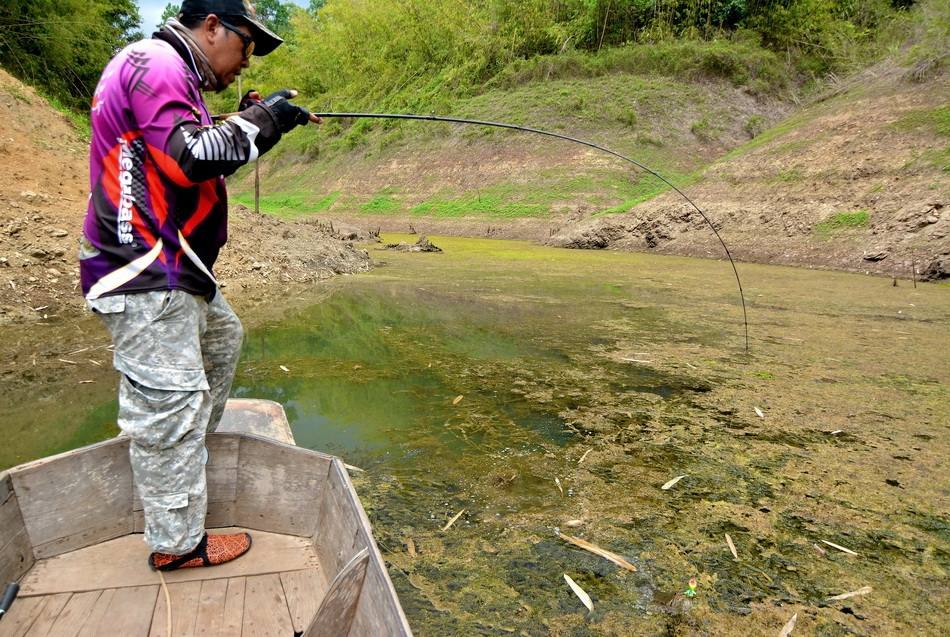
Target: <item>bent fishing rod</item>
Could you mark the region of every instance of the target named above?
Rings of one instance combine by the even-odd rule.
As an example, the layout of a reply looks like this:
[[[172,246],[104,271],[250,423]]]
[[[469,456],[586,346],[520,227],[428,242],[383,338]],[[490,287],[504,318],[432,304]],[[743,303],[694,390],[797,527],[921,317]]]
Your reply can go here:
[[[432,121],[500,128],[532,133],[555,138],[579,144],[601,151],[627,162],[654,176],[672,189],[700,214],[722,246],[734,272],[738,287],[743,315],[745,351],[749,353],[749,335],[747,311],[742,284],[735,262],[727,245],[714,225],[704,212],[681,190],[655,170],[633,159],[598,144],[570,136],[535,128],[500,122],[431,115],[406,114],[358,113],[327,113],[313,112],[312,115],[321,118],[329,118],[417,120]]]
[[[315,122],[317,118],[364,119],[421,120],[500,128],[525,132],[551,137],[583,145],[606,153],[629,163],[654,176],[672,189],[697,211],[711,229],[723,248],[733,270],[738,286],[743,314],[745,351],[749,353],[749,339],[747,311],[742,284],[735,262],[728,247],[715,226],[703,211],[681,190],[655,170],[633,159],[605,147],[592,142],[550,131],[507,123],[432,115],[379,113],[349,113],[311,112],[307,113]],[[216,116],[216,119],[226,119],[238,113]],[[297,94],[293,91],[291,97]]]

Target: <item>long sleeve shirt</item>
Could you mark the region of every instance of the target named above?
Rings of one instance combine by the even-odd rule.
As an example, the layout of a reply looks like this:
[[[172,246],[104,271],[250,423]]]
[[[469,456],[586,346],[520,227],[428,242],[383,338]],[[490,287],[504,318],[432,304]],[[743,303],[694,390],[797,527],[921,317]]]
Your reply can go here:
[[[164,30],[154,38],[129,45],[108,64],[97,87],[91,108],[90,194],[80,250],[80,270],[83,293],[89,301],[113,295],[176,288],[207,297],[217,288],[212,266],[227,238],[227,194],[223,178],[270,149],[281,137],[273,117],[267,107],[257,104],[215,126],[201,96],[199,73],[187,45],[175,34]]]

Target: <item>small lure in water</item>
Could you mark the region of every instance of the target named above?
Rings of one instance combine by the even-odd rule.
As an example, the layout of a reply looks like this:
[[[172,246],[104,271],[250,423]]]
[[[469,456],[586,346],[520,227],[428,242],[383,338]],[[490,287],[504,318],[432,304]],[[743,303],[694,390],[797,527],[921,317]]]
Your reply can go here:
[[[697,593],[696,589],[698,585],[698,580],[694,577],[689,580],[686,590],[675,594],[665,593],[654,593],[654,600],[655,602],[664,606],[670,612],[674,614],[683,614],[689,611],[693,604],[693,600]]]
[[[684,614],[690,610],[693,604],[693,600],[697,593],[696,589],[698,585],[697,579],[694,577],[689,580],[686,590],[679,595],[675,596],[671,603],[671,608],[677,613]]]
[[[687,590],[683,592],[683,595],[689,598],[692,598],[696,596],[696,589],[698,585],[698,580],[694,577],[689,580]]]

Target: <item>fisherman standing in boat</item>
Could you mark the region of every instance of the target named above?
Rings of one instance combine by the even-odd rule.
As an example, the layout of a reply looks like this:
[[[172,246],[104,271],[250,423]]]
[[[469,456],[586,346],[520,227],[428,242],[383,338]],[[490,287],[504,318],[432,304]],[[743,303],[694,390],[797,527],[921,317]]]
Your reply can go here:
[[[145,539],[152,551],[148,564],[162,570],[221,564],[250,550],[250,534],[216,535],[204,531],[207,505],[205,437],[220,421],[236,368],[243,337],[242,325],[219,290],[211,269],[227,237],[227,196],[223,178],[271,149],[286,131],[319,119],[287,100],[296,94],[286,89],[262,100],[249,92],[236,115],[214,126],[200,91],[222,91],[249,65],[250,55],[265,56],[283,42],[262,24],[248,0],[184,0],[178,17],[169,20],[152,38],[128,46],[107,65],[93,98],[90,162],[91,193],[80,248],[81,285],[89,307],[103,319],[114,340],[114,365],[120,373],[118,425],[130,439],[131,466],[144,509]]]

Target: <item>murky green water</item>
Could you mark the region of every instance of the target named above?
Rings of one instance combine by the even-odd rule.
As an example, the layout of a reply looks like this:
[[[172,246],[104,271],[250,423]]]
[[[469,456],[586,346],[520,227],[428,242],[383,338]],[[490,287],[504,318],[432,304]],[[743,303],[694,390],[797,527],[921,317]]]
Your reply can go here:
[[[597,326],[618,321],[632,324],[645,340],[669,335],[679,322],[645,303],[641,308],[631,303],[624,276],[600,285],[577,285],[584,273],[512,271],[507,260],[516,254],[515,247],[468,241],[462,245],[502,255],[495,263],[450,255],[408,255],[379,252],[378,258],[387,262],[372,274],[337,283],[334,293],[318,304],[294,311],[279,321],[259,327],[249,334],[235,390],[237,397],[267,397],[284,404],[300,445],[340,454],[353,464],[395,466],[451,458],[465,452],[486,453],[505,447],[536,450],[578,441],[578,434],[558,414],[575,407],[592,381],[608,382],[615,391],[672,397],[686,390],[682,379],[628,362],[601,361],[593,368],[591,356],[609,343]],[[548,380],[549,396],[526,395],[536,388],[538,376],[576,379],[558,390]],[[450,251],[458,249],[452,240],[443,240]]]
[[[372,253],[380,266],[365,275],[340,278],[314,291],[290,290],[285,307],[244,311],[249,334],[235,387],[238,396],[268,398],[284,404],[299,445],[335,453],[366,471],[354,477],[408,616],[419,635],[490,634],[565,635],[776,634],[795,611],[803,634],[938,634],[948,601],[950,562],[947,467],[950,413],[950,289],[842,274],[756,266],[742,266],[750,308],[752,353],[743,352],[742,317],[730,268],[722,262],[548,249],[517,242],[434,238],[445,254]],[[19,394],[1,412],[15,441],[0,458],[20,461],[111,434],[112,386],[100,372],[96,382],[67,390],[42,377],[56,403],[39,408]],[[626,556],[640,570],[632,574],[556,539],[556,527]],[[701,580],[696,605],[686,616],[671,615],[658,600],[696,575]],[[588,615],[561,578],[566,572],[593,596],[596,610]],[[876,593],[835,604],[825,598],[868,585]],[[822,539],[849,546],[861,556],[816,551]],[[741,559],[733,561],[723,534],[734,539]],[[659,485],[684,473],[688,477],[666,492]],[[441,527],[463,508],[465,512],[447,532]]]

